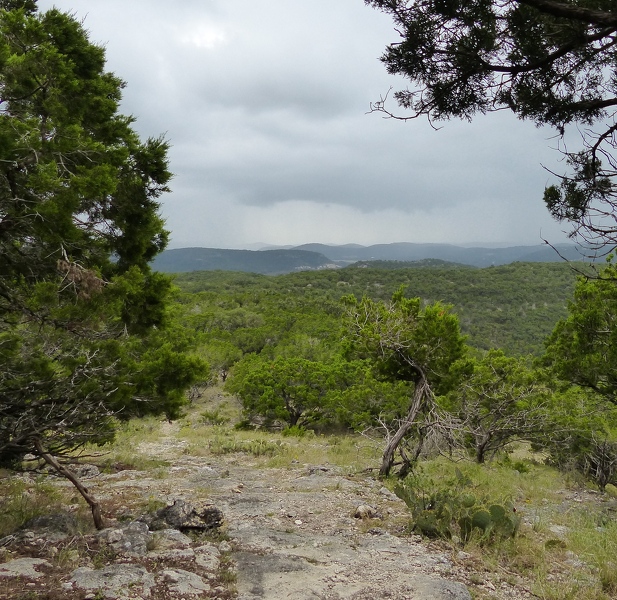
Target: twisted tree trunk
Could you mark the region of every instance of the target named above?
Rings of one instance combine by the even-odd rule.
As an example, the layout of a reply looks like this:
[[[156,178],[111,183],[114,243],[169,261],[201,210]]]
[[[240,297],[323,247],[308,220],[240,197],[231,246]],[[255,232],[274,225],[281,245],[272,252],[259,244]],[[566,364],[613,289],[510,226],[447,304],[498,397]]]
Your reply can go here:
[[[34,444],[40,457],[60,474],[70,481],[75,487],[86,501],[91,508],[95,527],[99,530],[106,528],[101,513],[100,505],[84,486],[76,475],[69,469],[65,467],[53,456],[46,451],[39,438],[34,438]]]
[[[415,386],[410,407],[406,416],[396,433],[389,441],[382,455],[382,463],[379,473],[380,477],[387,477],[392,468],[396,451],[405,437],[413,427],[417,425],[417,417],[422,412],[432,395],[429,384],[423,372]],[[409,465],[403,467],[403,471],[409,471]]]

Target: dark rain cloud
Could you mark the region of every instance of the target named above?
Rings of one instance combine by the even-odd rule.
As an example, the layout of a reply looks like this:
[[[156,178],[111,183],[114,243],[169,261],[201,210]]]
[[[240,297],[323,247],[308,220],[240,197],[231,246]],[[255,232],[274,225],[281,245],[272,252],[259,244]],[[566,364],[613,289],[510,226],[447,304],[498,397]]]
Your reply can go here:
[[[128,82],[122,108],[137,117],[136,127],[143,136],[164,135],[170,140],[174,193],[166,197],[162,208],[175,246],[192,245],[237,247],[257,241],[273,243],[426,241],[539,243],[541,234],[557,242],[564,238],[541,205],[542,189],[551,178],[541,165],[559,170],[558,154],[549,149],[548,133],[503,114],[480,117],[473,123],[450,122],[437,132],[426,121],[398,122],[368,113],[370,102],[405,82],[390,77],[378,60],[386,44],[398,38],[388,18],[357,0],[189,0],[175,3],[159,0],[55,0],[39,0],[42,10],[54,4],[83,18],[92,40],[106,45],[109,68]]]

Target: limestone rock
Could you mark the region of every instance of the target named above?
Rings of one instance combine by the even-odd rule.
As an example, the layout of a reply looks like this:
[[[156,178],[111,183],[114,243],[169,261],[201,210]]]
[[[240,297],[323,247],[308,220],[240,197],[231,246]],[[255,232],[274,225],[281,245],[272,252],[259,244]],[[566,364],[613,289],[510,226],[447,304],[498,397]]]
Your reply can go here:
[[[166,583],[170,591],[183,596],[198,596],[210,590],[210,586],[200,577],[194,573],[181,569],[167,569],[162,572],[163,581]]]
[[[23,525],[21,537],[25,538],[25,534],[29,532],[35,532],[49,541],[54,542],[60,541],[65,539],[70,535],[74,535],[79,529],[79,525],[76,516],[70,513],[59,512],[53,514],[40,516],[29,520]]]
[[[189,548],[191,545],[191,539],[187,536],[176,529],[165,529],[156,531],[153,535],[154,544],[157,549],[180,549]]]
[[[154,518],[150,520],[150,525],[151,529],[156,530],[172,528],[182,532],[193,531],[204,531],[219,528],[223,521],[223,515],[221,511],[213,505],[209,504],[205,504],[194,506],[182,500],[175,500],[173,504],[158,510]]]
[[[7,577],[23,577],[31,579],[36,579],[42,576],[43,574],[39,569],[47,568],[51,569],[52,565],[47,561],[43,559],[33,558],[17,558],[6,563],[0,564],[0,578]]]
[[[217,571],[220,564],[220,552],[218,548],[212,544],[205,544],[207,545],[200,546],[194,549],[196,557],[195,562],[199,565],[211,571]]]
[[[143,567],[129,564],[113,564],[100,569],[93,569],[86,567],[81,567],[72,572],[71,580],[75,586],[84,590],[95,591],[106,598],[115,599],[121,596],[132,597],[149,598],[151,589],[155,584],[154,576]]]
[[[70,466],[71,471],[73,471],[78,478],[83,479],[89,479],[100,476],[100,470],[96,465],[88,464],[77,464]]]
[[[402,501],[399,497],[386,487],[382,486],[379,491],[383,496],[389,500],[393,501],[402,502]]]
[[[354,513],[354,517],[358,519],[370,519],[381,518],[381,516],[376,509],[369,505],[362,504],[364,505],[359,505],[356,509]]]
[[[411,582],[417,597],[423,600],[472,600],[472,596],[466,586],[460,583],[444,579],[427,576],[417,576]]]
[[[139,521],[134,521],[120,528],[112,528],[104,529],[96,535],[100,540],[110,546],[117,552],[123,554],[134,554],[142,556],[148,553],[148,544],[151,538],[150,532],[147,524]]]

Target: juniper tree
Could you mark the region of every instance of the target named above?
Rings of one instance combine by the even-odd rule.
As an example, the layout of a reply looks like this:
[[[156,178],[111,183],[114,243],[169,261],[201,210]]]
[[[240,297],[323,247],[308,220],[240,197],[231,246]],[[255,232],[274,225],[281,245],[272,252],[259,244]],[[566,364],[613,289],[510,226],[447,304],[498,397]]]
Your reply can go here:
[[[168,235],[159,212],[159,197],[169,189],[168,143],[160,137],[142,141],[132,127],[133,119],[118,112],[124,82],[105,70],[105,49],[89,41],[85,28],[72,16],[54,9],[40,13],[32,0],[4,0],[0,2],[0,464],[16,465],[29,452],[68,473],[57,459],[90,442],[104,442],[112,438],[117,419],[150,412],[176,415],[183,400],[183,389],[199,377],[202,363],[184,354],[186,340],[176,341],[165,333],[170,280],[150,270],[148,262],[165,247]],[[97,527],[103,526],[98,505],[88,494],[83,495],[91,505]]]
[[[544,200],[554,218],[572,223],[571,235],[594,253],[599,246],[616,247],[617,229],[614,218],[617,205],[617,193],[614,182],[617,171],[616,140],[617,75],[617,17],[611,0],[365,0],[368,4],[393,16],[399,38],[387,47],[382,59],[389,73],[401,75],[410,80],[412,88],[395,91],[394,96],[401,108],[410,111],[397,116],[388,106],[384,97],[372,107],[390,116],[404,119],[425,116],[435,121],[457,118],[471,120],[479,114],[500,110],[511,110],[517,117],[554,128],[562,137],[570,124],[583,134],[581,151],[564,151],[570,171],[560,176],[561,182],[545,189]]]

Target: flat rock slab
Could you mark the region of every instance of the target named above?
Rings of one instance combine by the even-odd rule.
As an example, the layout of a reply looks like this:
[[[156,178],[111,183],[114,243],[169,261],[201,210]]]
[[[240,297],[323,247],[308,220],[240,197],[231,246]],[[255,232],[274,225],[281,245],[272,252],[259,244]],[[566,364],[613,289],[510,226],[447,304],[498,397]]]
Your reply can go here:
[[[240,552],[234,555],[238,565],[238,600],[282,599],[305,600],[375,600],[381,598],[392,600],[473,600],[465,585],[435,576],[410,575],[406,578],[387,576],[381,568],[373,570],[368,564],[364,569],[353,568],[348,569],[337,563],[329,564],[310,563],[302,558],[277,554],[263,555],[244,552]]]
[[[344,477],[339,470],[322,467],[302,467],[287,469],[255,469],[246,463],[238,464],[232,457],[213,468],[182,457],[181,479],[174,488],[175,502],[159,513],[169,525],[169,513],[177,513],[180,518],[173,526],[178,529],[188,514],[189,523],[202,512],[199,499],[207,489],[207,503],[213,502],[225,515],[226,530],[232,545],[225,552],[236,565],[238,600],[281,600],[285,599],[358,600],[385,598],[392,600],[472,600],[466,586],[451,580],[456,578],[455,566],[448,556],[438,551],[431,551],[414,536],[400,537],[389,532],[405,522],[409,515],[403,503],[379,482],[361,477]],[[201,590],[198,578],[194,585],[180,576],[175,564],[156,584],[165,584],[168,593],[188,598]],[[212,569],[219,566],[220,556],[215,552],[199,552],[195,549],[194,566]],[[169,494],[169,483],[152,480],[150,494],[160,485]],[[354,518],[360,505],[372,510],[362,518]],[[192,510],[195,501],[200,509]]]
[[[277,530],[270,527],[245,522],[228,530],[239,550],[232,555],[237,565],[239,600],[276,600],[288,598],[301,600],[315,598],[334,600],[357,600],[383,598],[394,600],[472,600],[465,585],[445,579],[452,570],[452,562],[444,554],[427,552],[424,546],[379,530],[375,534],[361,535],[348,532],[329,535],[309,533],[298,527],[296,532]]]
[[[155,584],[155,577],[143,567],[130,564],[116,564],[107,566],[101,569],[94,569],[83,567],[76,569],[72,574],[71,581],[75,587],[89,591],[98,592],[106,598],[115,599],[121,596],[125,598],[146,598],[150,596],[150,590]]]
[[[52,569],[52,565],[47,561],[43,559],[33,558],[18,558],[10,561],[6,563],[0,564],[0,577],[24,577],[30,579],[37,579],[44,575],[39,569]]]

